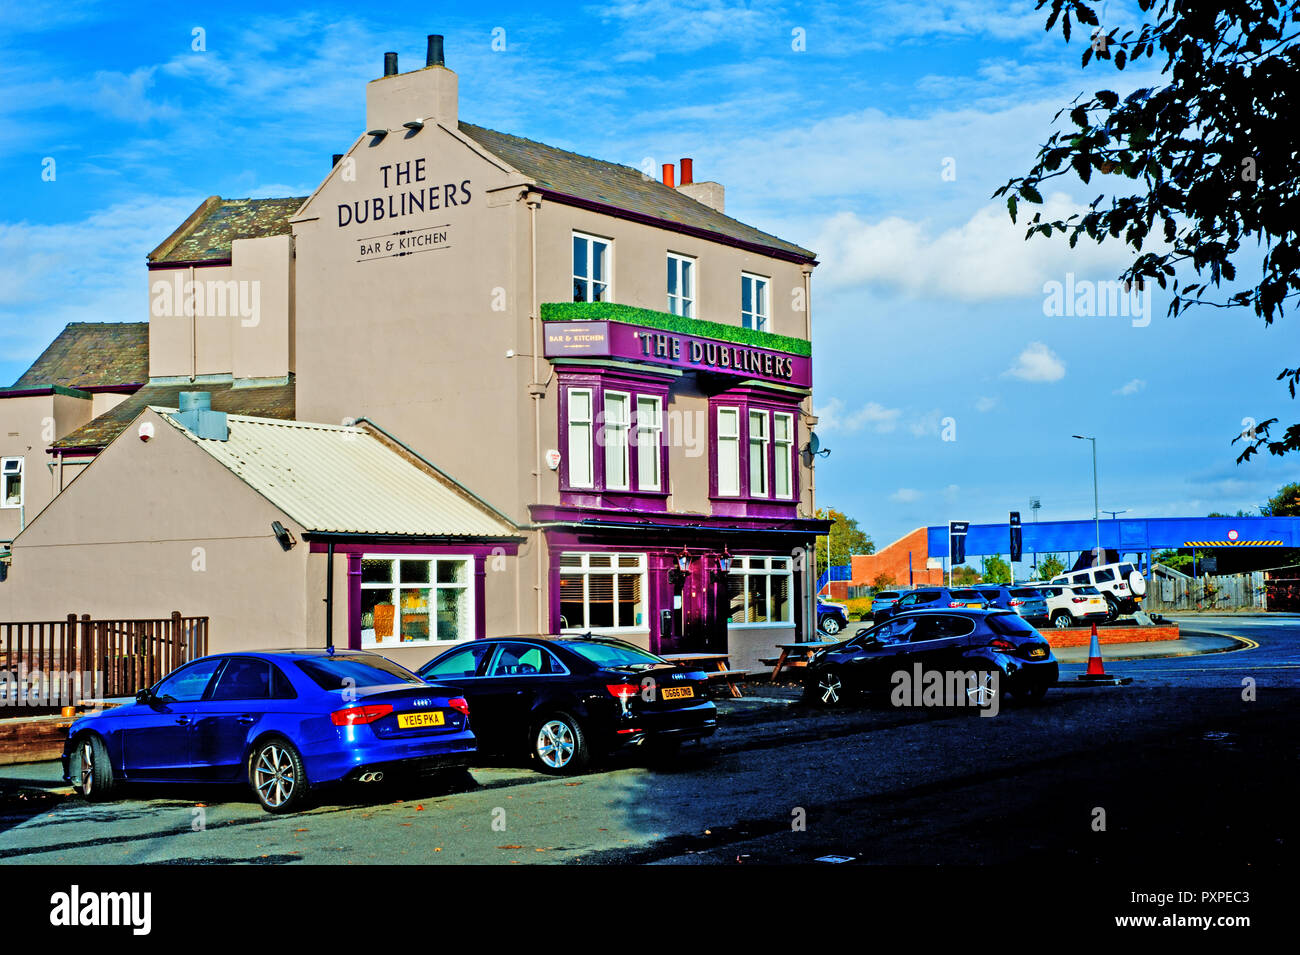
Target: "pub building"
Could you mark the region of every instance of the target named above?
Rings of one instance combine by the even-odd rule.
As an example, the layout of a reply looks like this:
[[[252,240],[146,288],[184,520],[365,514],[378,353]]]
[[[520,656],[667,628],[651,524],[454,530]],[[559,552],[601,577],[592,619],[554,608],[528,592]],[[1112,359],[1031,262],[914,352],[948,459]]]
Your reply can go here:
[[[780,642],[813,636],[813,545],[828,523],[814,518],[810,286],[815,254],[725,215],[722,184],[695,181],[691,159],[663,167],[663,178],[461,121],[456,74],[444,64],[442,37],[430,36],[425,67],[402,74],[393,53],[367,89],[365,127],[308,198],[206,201],[149,256],[148,380],[107,412],[42,443],[50,462],[77,461],[13,540],[0,608],[11,619],[50,619],[71,610],[123,616],[211,614],[211,648],[321,644],[326,628],[336,644],[376,650],[415,666],[453,643],[487,635],[571,631],[611,634],[657,651],[727,651],[733,667],[752,668]],[[163,541],[220,540],[222,513],[267,505],[302,546],[288,575],[283,537],[250,527],[238,560],[188,576],[170,569]],[[168,496],[147,535],[105,515],[109,495]],[[392,512],[409,473],[418,470],[428,485],[407,520]],[[400,458],[387,484],[373,470],[384,454]],[[371,459],[333,453],[365,439]],[[218,428],[190,428],[200,414],[224,416]],[[255,507],[230,482],[232,475],[257,493]],[[167,441],[138,441],[145,423]],[[214,495],[225,508],[184,505]],[[186,475],[185,489],[165,481],[169,471]],[[285,615],[277,600],[306,608]]]

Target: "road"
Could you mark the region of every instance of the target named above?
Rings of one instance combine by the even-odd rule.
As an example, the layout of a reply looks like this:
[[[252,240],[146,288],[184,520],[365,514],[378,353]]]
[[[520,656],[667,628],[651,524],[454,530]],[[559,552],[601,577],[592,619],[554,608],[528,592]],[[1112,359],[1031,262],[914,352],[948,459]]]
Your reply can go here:
[[[1188,627],[1239,634],[1259,645],[1211,655],[1111,662],[1108,671],[1135,678],[1129,687],[1056,689],[1039,706],[1005,707],[995,719],[951,711],[897,710],[878,702],[831,713],[762,702],[738,703],[715,739],[669,767],[648,767],[629,757],[576,779],[552,779],[500,761],[438,785],[344,792],[302,814],[275,818],[231,790],[137,790],[118,802],[91,805],[74,796],[0,818],[0,864],[41,863],[577,863],[790,863],[835,855],[863,863],[979,863],[1032,861],[1129,864],[1186,859],[1199,865],[1290,863],[1298,842],[1293,804],[1300,776],[1300,618],[1197,617]],[[1067,664],[1062,678],[1071,679],[1083,667]]]

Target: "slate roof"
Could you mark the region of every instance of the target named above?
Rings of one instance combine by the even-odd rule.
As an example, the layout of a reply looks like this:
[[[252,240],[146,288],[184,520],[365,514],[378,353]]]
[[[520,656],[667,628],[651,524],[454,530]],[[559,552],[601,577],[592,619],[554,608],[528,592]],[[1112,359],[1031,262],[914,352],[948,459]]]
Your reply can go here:
[[[69,323],[13,385],[12,389],[31,389],[55,386],[86,388],[141,383],[148,380],[148,322],[132,323]]]
[[[305,201],[305,197],[253,199],[225,199],[212,195],[167,239],[147,256],[150,264],[174,264],[230,260],[232,240],[290,234],[290,218]]]
[[[269,385],[234,387],[233,382],[168,384],[147,384],[113,408],[53,443],[52,448],[55,452],[89,451],[104,447],[119,435],[148,406],[178,407],[180,391],[206,391],[211,393],[212,410],[277,419],[293,419],[295,411],[294,385],[292,377],[288,382]]]
[[[518,529],[447,480],[396,452],[364,428],[229,415],[227,440],[201,439],[174,420],[175,409],[156,407],[152,410],[309,532],[357,534],[507,538],[517,535]]]
[[[810,261],[815,259],[815,253],[734,219],[703,204],[632,167],[596,159],[519,137],[460,122],[459,131],[536,182],[544,189],[691,227],[778,251]]]

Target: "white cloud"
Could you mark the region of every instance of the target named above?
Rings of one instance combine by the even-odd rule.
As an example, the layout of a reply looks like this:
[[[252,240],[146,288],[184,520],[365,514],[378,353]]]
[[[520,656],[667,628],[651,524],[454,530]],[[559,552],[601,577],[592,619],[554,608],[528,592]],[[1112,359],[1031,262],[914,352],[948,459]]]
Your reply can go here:
[[[1052,382],[1061,380],[1065,375],[1065,363],[1042,342],[1033,342],[1020,353],[1015,362],[1003,375],[1030,382]]]
[[[915,489],[909,488],[901,488],[890,495],[890,499],[902,503],[912,503],[918,501],[922,496],[921,492]]]
[[[894,431],[902,414],[901,409],[890,409],[876,402],[870,402],[854,410],[846,410],[842,401],[837,398],[831,398],[826,404],[817,406],[815,413],[819,419],[818,430],[824,433],[836,432],[849,433],[868,429],[878,433],[888,433]]]
[[[977,411],[983,413],[990,411],[999,404],[1000,399],[996,396],[980,396],[975,402],[974,406]]]
[[[1142,379],[1134,378],[1113,392],[1115,395],[1129,396],[1133,395],[1145,388],[1147,382]]]

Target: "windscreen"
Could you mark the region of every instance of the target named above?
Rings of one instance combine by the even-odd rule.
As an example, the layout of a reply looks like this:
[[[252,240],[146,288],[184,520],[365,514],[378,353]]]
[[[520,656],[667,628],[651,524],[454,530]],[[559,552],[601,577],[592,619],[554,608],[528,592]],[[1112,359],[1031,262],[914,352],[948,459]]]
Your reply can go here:
[[[296,665],[321,688],[328,691],[361,687],[389,685],[397,683],[422,684],[423,680],[415,674],[385,658],[377,656],[335,656],[298,660]]]

